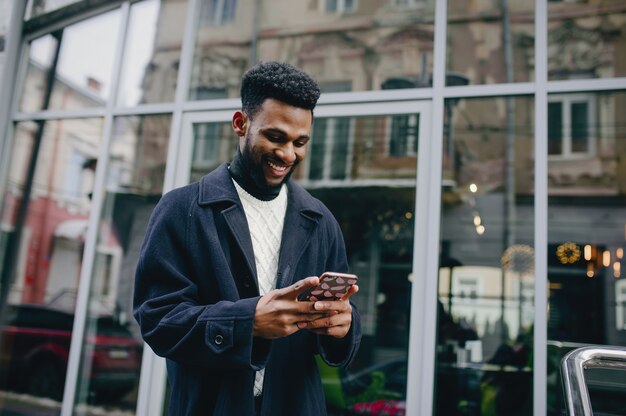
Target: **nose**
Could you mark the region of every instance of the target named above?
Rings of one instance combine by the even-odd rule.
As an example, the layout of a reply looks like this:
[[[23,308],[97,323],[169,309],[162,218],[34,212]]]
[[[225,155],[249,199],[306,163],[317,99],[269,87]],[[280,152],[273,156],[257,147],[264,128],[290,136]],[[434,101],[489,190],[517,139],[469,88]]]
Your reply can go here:
[[[275,155],[284,162],[288,164],[294,163],[296,159],[296,155],[293,143],[287,142],[282,145],[275,150]]]

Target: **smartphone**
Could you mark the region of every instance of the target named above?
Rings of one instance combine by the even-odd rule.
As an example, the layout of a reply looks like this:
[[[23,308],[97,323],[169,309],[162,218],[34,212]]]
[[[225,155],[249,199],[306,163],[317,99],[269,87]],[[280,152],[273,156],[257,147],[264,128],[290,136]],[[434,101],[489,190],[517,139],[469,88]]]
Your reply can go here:
[[[317,286],[307,289],[298,296],[298,300],[303,301],[337,300],[338,300],[348,292],[349,288],[357,282],[358,277],[353,274],[334,272],[324,272],[320,277],[320,282]]]

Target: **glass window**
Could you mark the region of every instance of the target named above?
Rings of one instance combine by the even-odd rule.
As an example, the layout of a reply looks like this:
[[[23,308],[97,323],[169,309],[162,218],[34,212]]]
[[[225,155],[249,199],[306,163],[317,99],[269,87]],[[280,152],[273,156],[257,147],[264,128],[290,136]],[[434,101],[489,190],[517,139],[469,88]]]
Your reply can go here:
[[[68,110],[104,106],[109,96],[115,50],[117,46],[119,27],[119,10],[114,10],[63,28],[32,41],[30,45],[27,70],[23,86],[19,108],[23,112],[46,110]]]
[[[388,0],[377,2],[349,0],[325,0],[317,2],[280,1],[257,3],[256,7],[243,7],[243,2],[237,2],[232,24],[216,24],[211,9],[213,2],[202,2],[200,25],[196,39],[191,85],[189,95],[192,100],[207,99],[239,96],[241,75],[257,61],[278,60],[288,62],[307,71],[322,85],[348,85],[352,91],[427,87],[431,85],[432,74],[434,19],[434,0],[420,0],[400,7],[395,0]],[[202,92],[219,92],[217,97]]]
[[[626,92],[575,94],[549,96],[549,100],[563,103],[563,112],[571,111],[571,118],[563,126],[563,131],[571,131],[572,157],[548,159],[548,287],[549,291],[548,330],[549,389],[548,394],[549,410],[559,414],[563,409],[561,389],[558,380],[549,376],[556,374],[561,357],[570,350],[587,344],[626,346],[625,311],[626,291],[624,285],[624,249],[626,244],[626,125],[623,120],[626,109]],[[623,377],[595,371],[587,377],[594,413],[613,414],[623,413],[626,403],[620,386],[625,382]],[[578,155],[573,152],[581,142],[586,146]],[[577,143],[578,138],[588,136],[595,138]]]
[[[595,97],[594,93],[583,94],[552,95],[549,100],[548,107],[548,141],[549,155],[565,158],[569,158],[588,155],[592,157],[595,150],[596,133],[595,128],[596,124]]]
[[[90,405],[101,407],[105,413],[135,411],[143,344],[138,326],[132,316],[132,297],[137,260],[150,215],[162,193],[170,130],[171,116],[167,115],[116,117],[108,167],[105,199],[99,225],[98,241],[93,269],[83,354],[76,397],[76,406]]]
[[[595,1],[552,1],[548,3],[548,79],[555,80],[590,78],[606,78],[626,76],[626,64],[622,58],[623,54],[623,45],[626,38],[626,20],[624,16],[624,3],[620,0],[597,0]]]
[[[187,2],[178,0],[146,0],[141,2],[135,3],[131,6],[129,27],[118,95],[118,104],[125,106],[133,106],[138,104],[172,102],[174,99],[183,34],[185,25],[177,23],[186,17]]]
[[[447,56],[447,70],[446,85],[487,84],[518,82],[532,81],[534,68],[534,2],[505,1],[499,2],[470,2],[463,0],[449,0],[448,13]]]
[[[437,344],[434,415],[478,414],[532,415],[532,348],[534,313],[533,289],[535,280],[534,267],[534,186],[531,172],[534,168],[533,99],[524,97],[447,99],[444,132],[443,175],[438,296]]]
[[[58,411],[63,391],[71,339],[76,298],[94,182],[95,161],[101,144],[102,130],[102,119],[87,118],[40,122],[21,122],[16,125],[7,190],[4,196],[0,229],[0,348],[0,390],[14,392],[11,400],[5,400],[6,394],[0,395],[0,413],[12,413],[20,407],[29,415],[46,408],[52,414]],[[103,377],[111,374],[112,369],[101,367],[94,370],[93,375]],[[86,345],[93,347],[93,340],[88,339]]]
[[[356,0],[325,0],[325,11],[328,13],[339,13],[339,14],[353,11],[356,7]]]

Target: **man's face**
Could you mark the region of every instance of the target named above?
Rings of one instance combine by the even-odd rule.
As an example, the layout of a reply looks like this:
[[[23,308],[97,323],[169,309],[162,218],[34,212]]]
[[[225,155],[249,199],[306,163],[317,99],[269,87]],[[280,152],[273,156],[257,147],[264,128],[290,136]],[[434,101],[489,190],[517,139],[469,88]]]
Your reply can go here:
[[[292,106],[283,102],[273,99],[266,99],[252,120],[240,112],[244,124],[239,131],[235,125],[237,121],[237,113],[234,117],[233,122],[234,129],[240,136],[240,149],[244,159],[248,166],[255,182],[260,186],[276,186],[286,181],[296,168],[297,164],[304,160],[310,135],[312,122],[312,114],[310,110]]]

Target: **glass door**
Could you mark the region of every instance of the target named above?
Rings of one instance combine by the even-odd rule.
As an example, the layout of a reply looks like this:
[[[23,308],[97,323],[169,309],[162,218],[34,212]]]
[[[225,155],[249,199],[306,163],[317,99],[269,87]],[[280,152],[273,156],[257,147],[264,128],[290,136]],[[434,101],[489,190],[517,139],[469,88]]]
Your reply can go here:
[[[415,226],[416,187],[418,174],[418,152],[422,140],[430,136],[430,103],[411,101],[406,102],[321,105],[316,108],[313,128],[306,159],[294,174],[294,179],[327,205],[341,225],[345,240],[351,269],[360,276],[360,292],[353,298],[361,313],[363,333],[361,348],[352,366],[346,370],[327,367],[320,363],[328,410],[333,414],[343,414],[372,411],[383,402],[390,408],[406,407],[409,346],[409,330],[411,306],[422,301],[411,294],[422,296],[423,290],[415,288],[413,271],[414,235],[420,235]],[[185,116],[175,186],[181,186],[194,181],[233,157],[238,141],[230,125],[233,111],[191,113]]]

